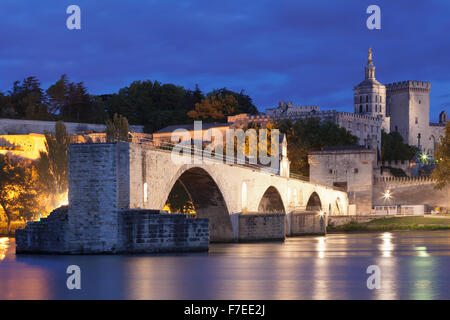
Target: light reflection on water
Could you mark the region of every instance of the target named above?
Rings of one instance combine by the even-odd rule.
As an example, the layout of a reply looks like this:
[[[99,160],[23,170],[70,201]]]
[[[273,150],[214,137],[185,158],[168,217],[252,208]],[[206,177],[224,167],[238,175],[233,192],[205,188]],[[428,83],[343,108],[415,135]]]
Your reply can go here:
[[[9,238],[7,237],[0,237],[0,261],[4,259],[6,255],[6,252],[9,246]]]
[[[402,232],[351,234],[330,234],[324,237],[313,236],[289,238],[284,242],[272,242],[241,244],[212,244],[209,253],[150,255],[55,256],[49,255],[14,255],[14,239],[0,238],[0,299],[221,299],[450,299],[450,276],[447,269],[450,264],[450,231],[435,231],[430,232]],[[82,272],[82,290],[70,292],[66,287],[66,267],[71,264],[80,265]],[[381,268],[381,289],[369,290],[366,286],[368,266],[375,264]]]

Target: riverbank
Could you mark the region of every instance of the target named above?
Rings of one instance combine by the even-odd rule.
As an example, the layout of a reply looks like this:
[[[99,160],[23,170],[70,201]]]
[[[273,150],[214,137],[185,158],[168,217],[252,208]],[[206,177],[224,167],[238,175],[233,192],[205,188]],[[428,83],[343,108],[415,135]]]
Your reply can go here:
[[[351,221],[345,224],[337,226],[330,224],[327,227],[327,232],[374,232],[410,230],[422,231],[427,230],[450,230],[450,218],[447,214],[446,216],[432,216],[434,217],[418,216],[395,217],[375,219],[368,222],[363,222]]]

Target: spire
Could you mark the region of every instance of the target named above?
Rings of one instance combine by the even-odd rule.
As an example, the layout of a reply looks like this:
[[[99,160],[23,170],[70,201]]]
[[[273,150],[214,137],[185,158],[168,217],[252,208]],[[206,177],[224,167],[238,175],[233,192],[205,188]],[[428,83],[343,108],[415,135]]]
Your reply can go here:
[[[368,60],[367,65],[369,66],[373,65],[372,55],[372,51],[371,47],[369,47],[368,52]]]
[[[365,79],[368,80],[375,80],[375,66],[373,65],[372,54],[372,50],[369,46],[368,53],[368,58],[367,65],[365,68]]]

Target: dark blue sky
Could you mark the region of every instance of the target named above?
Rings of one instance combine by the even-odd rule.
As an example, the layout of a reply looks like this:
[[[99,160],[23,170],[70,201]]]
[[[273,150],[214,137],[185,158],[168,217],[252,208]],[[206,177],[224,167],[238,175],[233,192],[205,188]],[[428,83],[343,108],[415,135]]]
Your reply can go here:
[[[450,1],[426,0],[393,1],[337,0],[279,1],[251,0],[161,0],[157,1],[131,0],[86,1],[82,0],[31,1],[27,0],[0,0],[0,91],[9,91],[14,80],[20,80],[31,75],[38,76],[45,89],[65,72],[72,81],[84,81],[91,94],[111,93],[135,80],[152,79],[193,88],[197,82],[203,91],[224,87],[236,90],[245,89],[260,110],[277,105],[278,100],[291,100],[296,104],[317,104],[324,108],[352,111],[352,88],[363,79],[368,46],[373,47],[377,79],[383,83],[405,80],[431,80],[431,119],[436,121],[439,110],[450,110]],[[66,28],[66,9],[71,3],[81,6],[82,29],[71,31]],[[381,30],[367,30],[366,25],[366,9],[371,3],[381,6]]]

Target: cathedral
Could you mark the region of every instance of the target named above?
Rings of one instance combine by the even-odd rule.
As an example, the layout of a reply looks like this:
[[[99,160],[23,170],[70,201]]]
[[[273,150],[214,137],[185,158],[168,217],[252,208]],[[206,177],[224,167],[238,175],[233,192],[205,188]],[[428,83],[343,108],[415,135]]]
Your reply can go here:
[[[382,121],[382,128],[387,132],[396,131],[400,133],[405,143],[416,147],[423,152],[433,154],[440,136],[444,135],[444,127],[449,118],[445,111],[440,112],[438,124],[429,122],[430,112],[430,92],[431,86],[430,82],[409,80],[383,85],[375,79],[375,67],[373,63],[372,51],[369,47],[367,64],[365,68],[365,80],[363,81],[354,88],[354,113],[380,118]]]

